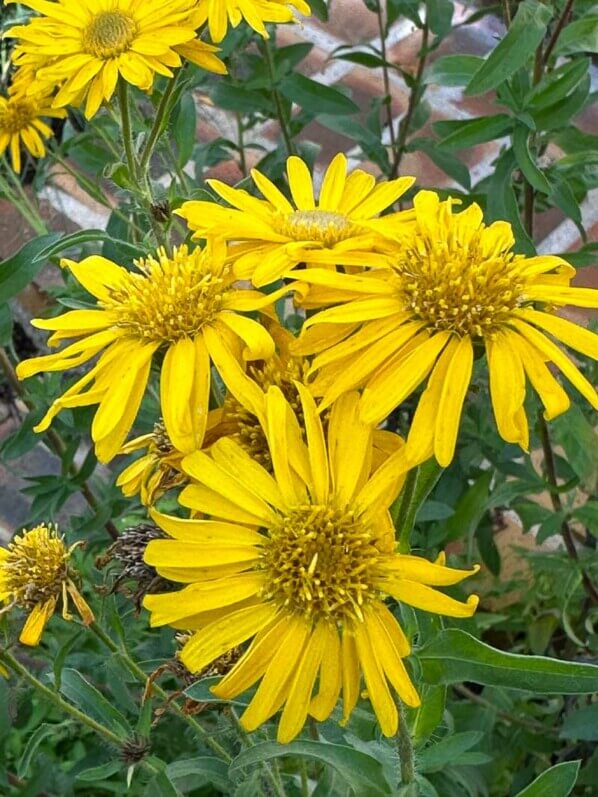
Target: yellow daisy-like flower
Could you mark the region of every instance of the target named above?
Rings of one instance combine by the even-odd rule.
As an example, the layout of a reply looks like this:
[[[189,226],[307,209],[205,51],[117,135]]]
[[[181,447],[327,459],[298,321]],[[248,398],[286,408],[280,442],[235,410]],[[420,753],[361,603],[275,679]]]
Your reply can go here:
[[[22,4],[44,15],[32,19],[28,24],[15,26],[5,34],[19,40],[14,55],[15,65],[25,64],[31,56],[45,58],[47,64],[36,73],[36,83],[49,89],[61,86],[54,100],[54,108],[85,102],[85,114],[88,119],[96,114],[102,102],[112,97],[119,77],[145,91],[151,90],[155,74],[173,77],[173,69],[181,66],[183,57],[207,70],[221,74],[227,73],[225,66],[215,54],[217,47],[198,41],[196,31],[203,17],[197,10],[197,0],[153,0],[149,3],[132,0],[21,0]]]
[[[235,27],[243,20],[264,37],[268,39],[268,34],[264,23],[286,23],[294,20],[293,8],[305,15],[309,15],[311,10],[306,0],[199,0],[199,12],[201,23],[207,21],[212,41],[219,43],[227,33],[228,26]]]
[[[331,409],[326,437],[310,391],[299,384],[306,443],[295,414],[277,386],[269,389],[266,401],[266,430],[273,470],[272,476],[231,439],[217,440],[208,454],[198,451],[184,459],[183,466],[195,482],[182,491],[180,502],[211,519],[182,519],[152,512],[152,517],[173,539],[150,541],[144,559],[165,578],[187,584],[181,591],[144,598],[153,626],[170,625],[195,632],[181,652],[181,661],[195,673],[230,649],[252,640],[234,668],[212,689],[219,698],[232,699],[259,681],[259,687],[240,721],[251,732],[282,708],[277,740],[287,743],[301,731],[308,714],[321,721],[330,716],[342,691],[346,722],[360,695],[361,674],[383,733],[392,736],[397,730],[397,710],[389,685],[409,707],[420,703],[402,660],[410,653],[410,644],[384,600],[388,596],[420,609],[457,617],[471,617],[478,603],[473,595],[464,604],[432,588],[457,583],[477,571],[457,571],[415,556],[395,554],[394,531],[388,508],[396,496],[406,467],[400,451],[392,456],[371,476],[372,429],[358,418],[358,394],[346,393]]]
[[[312,178],[307,165],[299,157],[291,156],[287,161],[287,172],[292,201],[288,200],[267,177],[254,168],[250,174],[265,199],[257,199],[244,190],[233,188],[217,180],[207,180],[214,191],[234,207],[229,209],[208,201],[190,201],[183,204],[178,213],[186,219],[196,238],[215,236],[242,243],[231,250],[235,263],[235,272],[240,279],[251,279],[256,286],[264,286],[279,279],[303,262],[334,266],[340,263],[349,266],[378,266],[383,264],[381,255],[374,253],[375,248],[388,242],[388,237],[396,235],[397,225],[412,218],[412,212],[391,214],[377,219],[378,214],[393,204],[414,182],[414,178],[405,177],[377,184],[373,176],[361,170],[355,170],[347,176],[347,159],[342,153],[335,156],[325,173],[317,203],[314,197]]]
[[[28,616],[20,636],[20,643],[31,646],[38,645],[47,622],[55,611],[58,600],[62,597],[62,617],[67,620],[71,619],[68,609],[69,595],[84,623],[88,626],[94,619],[94,615],[74,583],[68,561],[79,542],[67,549],[55,526],[42,524],[15,537],[6,548],[0,547],[0,600],[9,603],[0,613],[6,612],[16,607],[26,610]]]
[[[53,136],[53,132],[50,126],[43,121],[41,117],[52,117],[61,118],[66,115],[65,111],[53,109],[51,98],[41,95],[26,96],[20,93],[14,93],[7,97],[0,96],[0,157],[9,149],[13,168],[17,173],[21,171],[21,144],[35,158],[41,158],[45,156],[46,150],[45,140]]]
[[[323,398],[324,408],[344,391],[364,386],[360,411],[365,422],[379,423],[429,376],[427,386],[418,404],[407,441],[407,454],[414,464],[433,456],[445,467],[453,458],[463,405],[471,379],[476,341],[484,344],[488,363],[491,399],[498,430],[503,439],[528,449],[529,431],[524,406],[527,378],[541,399],[548,420],[569,409],[570,399],[547,365],[552,362],[594,407],[598,407],[597,393],[552,337],[588,356],[598,357],[598,335],[553,314],[554,305],[598,306],[598,290],[568,286],[575,270],[558,256],[525,257],[511,252],[514,242],[510,224],[500,221],[485,227],[481,209],[475,204],[454,215],[451,200],[441,202],[435,193],[423,190],[415,198],[416,224],[400,237],[392,268],[359,276],[332,274],[319,269],[303,271],[302,279],[317,286],[320,300],[328,287],[334,297],[341,290],[346,298],[341,304],[313,315],[305,324],[306,331],[296,346],[299,352],[320,352],[311,365],[317,376],[311,389]]]
[[[189,453],[201,447],[207,423],[212,363],[216,366],[225,384],[241,394],[255,384],[246,376],[240,364],[242,360],[267,359],[274,353],[274,342],[262,325],[239,313],[258,310],[276,300],[283,290],[270,295],[237,287],[226,258],[226,246],[215,241],[204,249],[175,248],[171,257],[159,249],[157,256],[135,262],[140,273],[132,272],[100,256],[91,256],[79,263],[63,261],[80,284],[98,300],[98,309],[70,311],[53,319],[33,319],[33,326],[54,331],[48,342],[51,346],[72,338],[77,339],[59,352],[21,362],[16,370],[20,379],[45,371],[61,371],[77,367],[102,352],[94,366],[53,403],[35,431],[45,431],[60,409],[98,404],[91,431],[99,460],[106,462],[118,452],[135,419],[149,379],[153,354],[164,352],[160,381],[161,411],[169,438],[179,451]]]

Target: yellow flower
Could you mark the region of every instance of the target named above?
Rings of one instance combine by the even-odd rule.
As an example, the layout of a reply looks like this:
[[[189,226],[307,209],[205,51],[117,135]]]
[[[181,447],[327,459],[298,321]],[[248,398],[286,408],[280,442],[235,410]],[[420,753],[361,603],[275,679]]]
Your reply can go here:
[[[293,7],[304,15],[309,15],[311,10],[306,0],[199,0],[199,12],[201,23],[208,21],[210,36],[215,43],[221,42],[226,34],[228,26],[237,27],[243,18],[256,32],[268,39],[268,34],[264,23],[286,23],[294,20]]]
[[[272,467],[267,438],[264,431],[265,417],[265,394],[272,385],[279,387],[301,423],[303,418],[297,383],[307,386],[309,362],[306,357],[291,355],[289,347],[295,337],[276,322],[264,318],[265,326],[277,345],[278,351],[268,360],[259,360],[247,365],[247,376],[256,384],[244,383],[251,388],[249,407],[229,392],[225,397],[223,406],[209,411],[202,448],[207,451],[213,443],[223,437],[229,437],[239,444],[250,456],[270,472]],[[118,453],[124,455],[144,450],[143,454],[121,472],[116,483],[128,498],[139,493],[142,504],[151,506],[168,490],[186,485],[190,480],[181,468],[184,453],[175,448],[167,433],[163,422],[155,424],[153,432],[136,438],[126,443]],[[403,445],[404,441],[397,433],[381,430],[373,430],[372,472]],[[240,395],[247,401],[248,391]],[[328,412],[323,419],[326,430]]]
[[[42,524],[17,536],[4,548],[0,547],[0,600],[9,603],[1,612],[5,612],[17,607],[26,611],[28,616],[20,636],[20,643],[32,646],[38,645],[46,624],[55,611],[58,600],[62,597],[62,617],[67,620],[71,619],[68,609],[69,594],[84,623],[88,626],[94,619],[93,613],[76,587],[68,562],[79,542],[67,549],[55,526]]]
[[[338,263],[349,266],[375,266],[381,263],[381,256],[371,251],[377,246],[388,242],[387,237],[396,234],[397,225],[412,218],[412,213],[396,213],[379,218],[375,217],[395,202],[414,183],[414,178],[406,177],[376,184],[375,178],[360,169],[347,175],[347,158],[342,153],[335,156],[324,175],[318,202],[314,198],[312,179],[307,165],[295,155],[287,159],[287,174],[293,202],[289,201],[267,177],[254,168],[250,174],[265,200],[257,199],[244,190],[233,188],[217,180],[208,180],[209,185],[234,208],[229,209],[212,202],[192,201],[184,203],[178,213],[186,219],[196,238],[215,235],[241,244],[231,251],[235,259],[235,273],[242,279],[251,279],[257,287],[274,282],[305,261],[334,267]]]
[[[183,466],[195,482],[184,489],[179,501],[210,519],[183,519],[152,512],[152,517],[173,539],[150,541],[144,559],[165,578],[187,584],[181,591],[144,598],[153,626],[170,625],[195,632],[181,652],[181,661],[195,673],[228,650],[252,640],[229,674],[212,689],[218,697],[229,700],[262,681],[240,721],[251,732],[283,708],[277,740],[286,743],[300,732],[308,714],[321,721],[329,717],[342,690],[345,722],[359,698],[361,674],[384,735],[393,735],[397,728],[397,709],[388,684],[408,706],[418,706],[419,698],[402,661],[410,652],[409,642],[385,602],[386,595],[423,610],[458,617],[471,617],[478,602],[473,595],[464,604],[430,587],[456,584],[476,571],[457,571],[415,556],[395,554],[394,530],[388,509],[396,495],[406,467],[400,450],[371,476],[372,429],[358,419],[358,394],[347,393],[331,408],[327,437],[308,389],[298,384],[307,443],[303,441],[298,419],[278,387],[269,388],[266,401],[266,431],[273,468],[272,476],[232,440],[225,438],[214,443],[209,454],[197,451],[184,459]]]
[[[412,464],[434,456],[445,467],[453,458],[463,405],[471,379],[476,341],[484,343],[488,364],[491,400],[499,433],[504,440],[528,448],[528,423],[524,408],[527,378],[541,399],[548,420],[569,409],[570,399],[548,366],[553,363],[594,407],[598,406],[596,391],[552,338],[559,340],[588,357],[598,357],[598,336],[554,314],[554,305],[598,306],[598,290],[568,286],[575,270],[558,256],[525,257],[511,252],[514,242],[510,225],[502,220],[485,227],[480,208],[475,204],[454,215],[451,200],[440,202],[436,194],[424,190],[415,197],[416,224],[401,235],[392,267],[357,276],[330,273],[320,269],[302,271],[302,279],[318,288],[320,298],[328,287],[332,304],[339,293],[345,296],[338,306],[317,313],[305,323],[306,332],[297,344],[297,352],[321,352],[313,361],[313,371],[318,374],[312,388],[326,406],[344,391],[364,386],[360,412],[365,423],[379,423],[429,376],[427,386],[419,401],[407,441],[407,452]]]
[[[19,40],[14,55],[15,65],[25,64],[30,56],[43,57],[47,64],[36,73],[36,84],[52,89],[61,86],[53,105],[58,107],[85,102],[85,114],[88,119],[96,114],[102,102],[112,97],[119,77],[145,91],[151,90],[155,74],[173,77],[172,69],[181,66],[181,56],[209,71],[222,74],[226,72],[224,64],[215,56],[216,48],[197,39],[196,30],[202,20],[197,10],[197,0],[152,0],[146,3],[135,0],[56,0],[21,0],[22,4],[42,14],[25,25],[14,26],[5,34]]]
[[[17,172],[21,172],[21,143],[33,158],[43,158],[46,153],[46,148],[44,140],[54,135],[52,130],[40,117],[64,117],[66,112],[51,108],[51,98],[41,95],[25,96],[19,93],[14,93],[7,97],[0,96],[0,157],[8,149],[10,153],[13,169]]]
[[[223,243],[215,242],[202,250],[175,249],[171,258],[159,249],[157,256],[135,262],[140,273],[133,273],[102,257],[91,256],[79,263],[63,261],[83,287],[98,299],[98,309],[71,311],[52,319],[34,319],[32,325],[54,332],[48,343],[54,345],[70,338],[78,339],[59,352],[19,363],[17,374],[22,379],[44,371],[61,371],[80,366],[102,352],[94,366],[54,402],[35,430],[44,432],[61,409],[98,404],[91,431],[99,460],[106,462],[118,452],[135,419],[149,379],[153,355],[159,351],[165,353],[161,369],[161,411],[169,438],[178,450],[189,453],[201,447],[207,420],[212,364],[216,366],[225,384],[242,395],[247,388],[255,387],[239,363],[243,360],[266,359],[274,353],[274,342],[262,325],[238,312],[258,310],[275,300],[282,293],[266,295],[256,291],[236,288],[230,268],[226,263],[226,248]]]

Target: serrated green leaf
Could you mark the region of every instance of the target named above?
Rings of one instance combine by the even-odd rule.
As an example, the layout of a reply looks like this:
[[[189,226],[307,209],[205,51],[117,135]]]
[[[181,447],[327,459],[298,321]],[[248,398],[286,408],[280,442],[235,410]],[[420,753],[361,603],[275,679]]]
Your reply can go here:
[[[543,773],[528,786],[518,793],[515,797],[568,797],[575,785],[581,761],[571,761],[558,764]]]
[[[424,682],[434,684],[443,683],[447,684],[468,681],[488,686],[498,686],[544,694],[587,694],[598,690],[598,666],[584,663],[564,661],[545,657],[519,655],[498,650],[484,643],[467,633],[458,629],[446,629],[416,653],[421,666]]]
[[[553,13],[552,9],[537,0],[524,0],[517,6],[517,12],[507,33],[472,77],[465,91],[469,95],[481,94],[496,88],[526,64],[542,41]]]
[[[438,686],[424,685],[421,689],[421,695],[422,701],[420,706],[416,709],[410,711],[411,720],[410,727],[414,743],[417,747],[430,738],[435,729],[439,726],[443,719],[446,700],[446,688],[443,684]]]
[[[52,233],[37,238],[25,244],[16,254],[0,263],[0,302],[6,302],[26,287],[35,277],[45,262],[43,254],[46,249],[60,239],[60,234]]]
[[[41,723],[33,732],[29,737],[19,760],[17,767],[17,776],[21,779],[26,778],[29,772],[33,758],[40,744],[49,736],[55,734],[58,728],[57,724]]]
[[[86,769],[76,774],[76,780],[86,782],[97,782],[111,777],[118,772],[122,770],[124,766],[122,762],[118,760],[113,760],[101,765]]]
[[[189,787],[196,789],[204,783],[208,783],[212,785],[224,794],[230,793],[231,783],[228,774],[228,764],[213,757],[203,756],[173,762],[167,766],[166,773],[173,784],[178,788],[184,791]]]
[[[371,756],[346,745],[303,740],[298,740],[285,745],[269,742],[259,743],[241,753],[232,763],[229,771],[231,776],[244,768],[258,765],[264,761],[287,756],[297,756],[304,757],[324,763],[333,768],[344,781],[354,790],[355,794],[367,794],[373,797],[390,794],[390,787],[384,778],[382,764]]]

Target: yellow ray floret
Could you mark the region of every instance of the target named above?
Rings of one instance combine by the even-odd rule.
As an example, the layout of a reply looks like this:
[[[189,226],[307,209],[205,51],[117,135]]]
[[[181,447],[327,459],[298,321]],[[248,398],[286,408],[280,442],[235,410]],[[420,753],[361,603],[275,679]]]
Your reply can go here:
[[[258,690],[240,720],[250,732],[281,710],[277,740],[286,744],[300,732],[309,714],[319,721],[329,717],[342,693],[344,721],[348,719],[360,695],[362,678],[384,735],[394,735],[399,721],[393,691],[409,706],[419,706],[419,698],[402,660],[410,654],[410,644],[385,600],[387,595],[420,609],[456,617],[471,617],[478,603],[474,595],[463,603],[433,588],[455,584],[476,572],[455,570],[417,557],[395,553],[394,532],[388,509],[398,493],[406,464],[400,449],[370,476],[373,431],[358,418],[358,394],[348,393],[332,406],[326,434],[312,398],[304,386],[299,386],[305,441],[296,415],[278,387],[270,387],[266,398],[265,428],[272,464],[272,474],[258,464],[234,441],[224,438],[213,445],[209,455],[199,451],[184,458],[183,467],[194,482],[183,490],[180,501],[208,519],[181,519],[152,511],[152,517],[171,538],[149,542],[144,559],[168,579],[186,584],[181,591],[145,597],[153,626],[170,625],[195,632],[182,650],[181,659],[193,673],[235,646],[248,644],[240,660],[212,690],[221,698],[231,699],[259,682]]]
[[[303,0],[198,0],[198,14],[202,23],[207,21],[211,38],[216,43],[220,42],[225,36],[229,26],[236,27],[243,20],[264,37],[269,38],[264,23],[286,23],[294,20],[293,8],[305,16],[312,13],[308,3]]]
[[[225,384],[242,392],[246,384],[253,385],[240,364],[243,360],[267,359],[274,353],[274,342],[264,327],[241,312],[258,310],[276,300],[278,295],[237,288],[226,259],[226,247],[216,242],[202,250],[175,249],[170,257],[161,249],[156,256],[135,262],[138,272],[132,272],[100,256],[91,256],[79,263],[63,261],[81,285],[97,299],[97,309],[74,310],[52,319],[34,319],[33,326],[52,331],[50,346],[74,338],[63,350],[19,363],[17,374],[22,379],[44,371],[61,371],[77,367],[99,355],[93,367],[54,402],[36,429],[43,432],[61,409],[98,404],[91,431],[99,460],[108,461],[118,452],[134,422],[149,379],[153,355],[163,352],[160,381],[161,411],[168,436],[176,448],[185,454],[201,447],[207,423],[212,364],[216,365]]]
[[[40,95],[25,96],[22,92],[11,92],[11,96],[5,97],[0,96],[0,157],[8,150],[10,154],[13,168],[17,173],[21,171],[21,144],[33,158],[43,158],[46,153],[46,140],[53,136],[52,128],[42,118],[53,117],[60,118],[66,115],[64,111],[51,108],[52,100],[48,96]]]
[[[256,186],[265,199],[255,198],[244,190],[233,188],[217,180],[208,181],[213,190],[231,205],[232,209],[207,201],[189,201],[177,212],[186,219],[196,238],[215,235],[240,244],[231,250],[235,263],[235,272],[241,279],[251,279],[258,288],[278,280],[304,261],[330,267],[339,264],[350,266],[378,266],[384,258],[375,249],[384,245],[388,235],[395,235],[398,226],[412,218],[412,213],[395,213],[378,218],[379,214],[393,204],[414,182],[414,178],[406,177],[376,184],[375,178],[360,169],[347,174],[347,158],[339,153],[331,162],[324,176],[318,200],[314,196],[312,178],[307,165],[294,155],[287,160],[287,172],[292,202],[267,177],[254,168],[251,173]]]
[[[19,608],[27,612],[27,619],[20,635],[20,643],[35,647],[39,643],[45,626],[55,611],[58,601],[62,599],[62,616],[67,620],[71,619],[68,609],[69,596],[86,625],[94,621],[94,615],[74,583],[73,574],[69,566],[69,560],[78,543],[68,549],[54,526],[42,524],[17,536],[4,548],[0,547],[0,601],[7,604],[0,612],[7,612],[13,608]]]
[[[569,397],[549,367],[552,363],[595,408],[598,404],[596,391],[554,339],[589,357],[598,357],[598,335],[554,314],[555,306],[567,304],[598,308],[598,290],[568,286],[575,270],[558,256],[526,257],[512,253],[514,241],[510,225],[502,220],[485,227],[480,208],[475,204],[456,214],[451,199],[442,203],[434,192],[422,191],[415,197],[416,224],[398,228],[396,250],[389,268],[357,276],[330,272],[316,268],[302,272],[300,277],[317,291],[317,306],[325,305],[328,290],[330,307],[309,318],[295,350],[305,354],[316,353],[311,372],[318,374],[312,386],[315,394],[323,397],[323,408],[345,391],[362,387],[361,416],[368,423],[379,423],[427,379],[427,385],[419,402],[406,444],[412,464],[433,456],[445,467],[453,458],[463,405],[472,376],[475,342],[482,342],[486,351],[492,405],[499,433],[504,440],[528,448],[529,431],[524,406],[527,379],[538,394],[548,420],[569,409]]]
[[[197,0],[153,0],[147,3],[136,0],[66,0],[22,0],[22,4],[40,13],[27,24],[15,26],[5,34],[18,40],[14,55],[14,64],[26,66],[31,58],[42,59],[31,90],[60,87],[54,101],[54,108],[85,103],[85,114],[88,119],[96,114],[102,102],[112,98],[119,77],[145,91],[151,90],[155,74],[173,77],[173,69],[180,67],[183,57],[211,72],[226,73],[225,65],[216,57],[216,48],[199,40],[196,33],[203,16],[197,9]]]

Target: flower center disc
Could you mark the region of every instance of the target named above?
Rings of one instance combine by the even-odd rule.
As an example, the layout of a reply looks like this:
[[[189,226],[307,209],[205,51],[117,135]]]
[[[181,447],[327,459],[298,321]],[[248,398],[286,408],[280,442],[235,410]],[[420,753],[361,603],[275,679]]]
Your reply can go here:
[[[97,14],[86,29],[83,36],[83,47],[86,52],[99,58],[106,59],[117,56],[126,51],[133,40],[136,30],[136,24],[130,16],[119,11],[108,11]]]
[[[400,280],[400,292],[403,299],[415,314],[437,330],[447,330],[476,337],[491,334],[508,318],[508,314],[521,303],[524,285],[517,271],[517,256],[509,253],[488,255],[482,251],[478,235],[467,241],[433,241],[423,238],[404,250],[395,268]]]
[[[68,553],[61,539],[47,528],[42,526],[14,539],[8,546],[9,554],[2,564],[4,583],[8,592],[13,593],[19,606],[26,609],[31,609],[38,603],[59,595],[67,573],[67,563]]]
[[[221,307],[223,295],[232,284],[233,278],[226,269],[217,274],[209,270],[210,265],[199,249],[189,254],[185,247],[180,247],[170,259],[163,253],[158,261],[152,257],[136,263],[142,274],[130,273],[112,292],[111,301],[103,302],[102,306],[117,316],[117,325],[128,329],[137,337],[164,343],[173,343],[185,337],[194,337],[205,323],[210,322]]]
[[[328,506],[308,505],[299,507],[282,519],[280,526],[270,531],[270,538],[264,547],[264,562],[268,575],[264,596],[316,622],[322,619],[337,623],[347,619],[362,619],[361,606],[376,593],[373,587],[373,571],[379,558],[371,530],[357,519],[352,511]]]
[[[290,214],[280,216],[276,225],[278,232],[296,241],[317,241],[330,246],[355,234],[356,226],[345,216],[339,213],[317,210],[297,211]]]
[[[4,110],[0,110],[0,132],[4,131],[11,135],[18,133],[24,129],[32,122],[35,117],[35,110],[33,105],[28,99],[20,99],[18,100],[9,100],[9,104]]]

